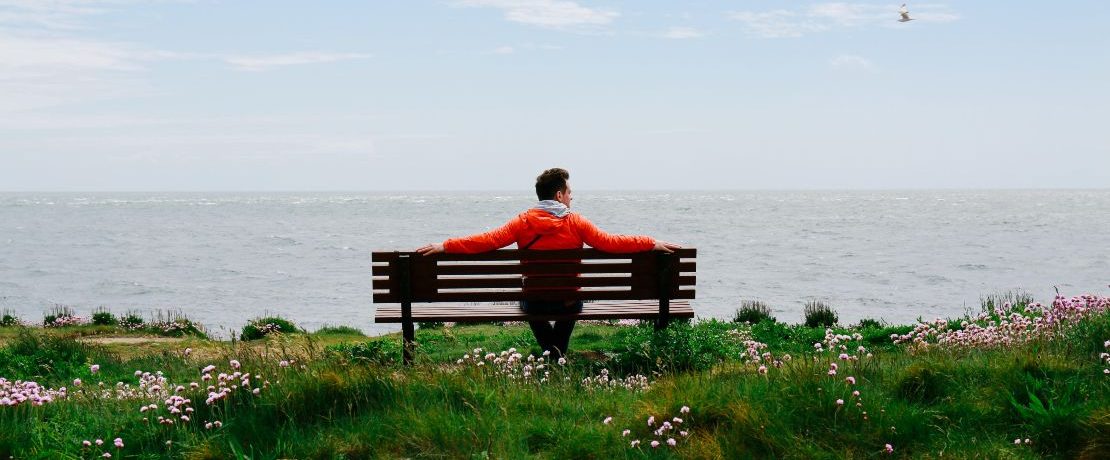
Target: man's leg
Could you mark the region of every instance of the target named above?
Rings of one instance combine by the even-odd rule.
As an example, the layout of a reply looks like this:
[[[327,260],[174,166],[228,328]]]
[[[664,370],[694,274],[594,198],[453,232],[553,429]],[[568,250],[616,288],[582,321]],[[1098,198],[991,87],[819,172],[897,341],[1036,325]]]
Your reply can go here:
[[[553,355],[558,355],[558,357],[565,356],[569,350],[569,343],[576,321],[574,320],[566,320],[562,321],[556,321],[552,333],[552,346],[557,349],[552,351]]]
[[[551,350],[555,339],[552,326],[548,321],[528,321],[529,325],[541,349],[547,351]]]

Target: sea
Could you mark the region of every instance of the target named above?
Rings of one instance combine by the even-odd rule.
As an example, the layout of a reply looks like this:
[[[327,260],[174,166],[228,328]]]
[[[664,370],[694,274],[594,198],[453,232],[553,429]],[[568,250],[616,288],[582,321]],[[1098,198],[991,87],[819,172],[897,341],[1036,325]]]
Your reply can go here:
[[[371,335],[397,331],[397,325],[374,324],[370,268],[372,251],[408,250],[450,237],[489,231],[534,204],[534,194],[519,192],[476,191],[472,192],[156,193],[0,193],[0,309],[35,324],[52,308],[66,307],[87,318],[96,309],[153,315],[177,312],[203,324],[216,336],[231,336],[252,318],[278,314],[311,331],[327,325],[356,327]],[[1110,190],[738,191],[576,191],[572,209],[610,233],[643,234],[698,249],[695,310],[699,318],[729,319],[743,300],[763,300],[781,322],[801,322],[804,303],[820,299],[835,308],[843,325],[869,318],[905,325],[918,319],[953,318],[979,311],[982,297],[1019,290],[1047,303],[1058,291],[1064,295],[1110,294]]]

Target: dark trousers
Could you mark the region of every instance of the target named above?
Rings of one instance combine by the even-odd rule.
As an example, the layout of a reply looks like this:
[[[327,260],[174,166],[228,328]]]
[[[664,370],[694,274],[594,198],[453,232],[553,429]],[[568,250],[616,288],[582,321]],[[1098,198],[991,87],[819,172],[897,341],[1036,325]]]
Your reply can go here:
[[[550,352],[552,357],[556,358],[564,356],[569,349],[569,343],[576,321],[572,320],[562,320],[553,322],[545,321],[529,321],[529,324],[538,343],[543,350]],[[553,314],[581,312],[583,305],[581,301],[556,301],[552,302],[546,301],[523,301],[520,306],[525,313],[534,314]]]

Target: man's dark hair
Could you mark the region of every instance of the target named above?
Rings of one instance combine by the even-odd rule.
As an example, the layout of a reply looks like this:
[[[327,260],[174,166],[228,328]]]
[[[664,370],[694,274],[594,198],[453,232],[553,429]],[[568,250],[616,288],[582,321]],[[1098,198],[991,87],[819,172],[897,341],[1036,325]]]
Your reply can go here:
[[[552,168],[546,170],[537,177],[535,186],[538,200],[551,200],[555,199],[556,193],[567,189],[567,182],[569,179],[569,172],[561,168]]]

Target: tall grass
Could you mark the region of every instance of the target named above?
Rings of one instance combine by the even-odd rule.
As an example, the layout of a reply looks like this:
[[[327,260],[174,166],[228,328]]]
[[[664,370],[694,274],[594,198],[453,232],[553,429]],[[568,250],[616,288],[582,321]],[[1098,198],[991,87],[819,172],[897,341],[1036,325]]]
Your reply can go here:
[[[202,353],[160,353],[125,360],[103,348],[39,330],[27,330],[0,351],[0,374],[10,379],[33,379],[51,388],[69,386],[71,397],[39,406],[0,407],[0,456],[55,458],[95,457],[106,450],[117,458],[417,458],[632,458],[655,457],[704,458],[914,458],[943,456],[957,458],[1099,458],[1110,443],[1110,382],[1097,355],[1110,337],[1110,314],[1101,314],[1056,335],[1012,346],[983,350],[934,347],[908,349],[864,335],[861,329],[835,327],[831,330],[765,322],[753,326],[713,321],[678,325],[656,334],[650,326],[582,325],[574,338],[578,347],[565,365],[528,359],[530,335],[526,327],[481,327],[417,331],[420,362],[411,368],[398,364],[399,338],[395,336],[360,341],[351,346],[321,347],[307,334],[300,341],[210,342]],[[125,398],[105,397],[97,383],[138,385],[134,371],[162,372],[170,383],[186,387],[180,394],[194,401],[191,421],[158,425],[157,416],[168,417],[164,394]],[[239,389],[209,406],[200,368],[217,365],[213,373],[232,373],[232,359],[251,375],[249,384],[234,378],[236,386],[261,389],[258,395]],[[597,384],[601,375],[613,380],[645,375],[648,388]],[[81,440],[122,438],[125,448],[82,448]],[[655,436],[664,419],[677,428]],[[504,364],[514,346],[522,356]],[[158,410],[141,412],[138,407],[154,403]],[[220,428],[204,428],[212,421],[221,421]]]

